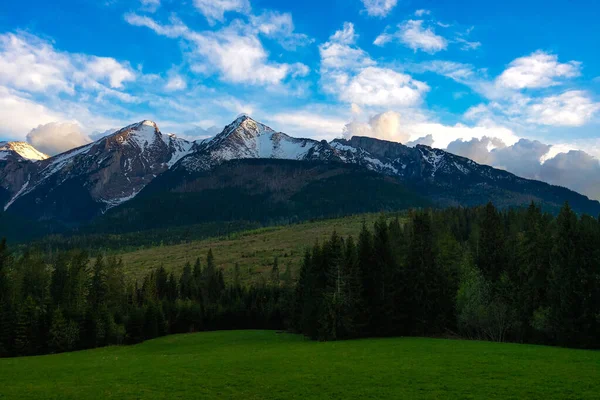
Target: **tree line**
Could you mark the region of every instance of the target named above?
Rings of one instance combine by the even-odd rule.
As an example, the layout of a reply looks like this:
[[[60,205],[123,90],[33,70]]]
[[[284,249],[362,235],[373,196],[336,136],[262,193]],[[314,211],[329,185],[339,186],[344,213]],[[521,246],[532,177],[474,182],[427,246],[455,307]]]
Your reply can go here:
[[[132,344],[168,334],[227,329],[284,329],[285,304],[291,301],[285,294],[291,292],[282,286],[265,281],[262,285],[244,286],[240,281],[238,267],[232,283],[225,284],[222,270],[216,266],[213,254],[210,250],[203,266],[198,258],[194,265],[186,264],[178,277],[162,268],[152,271],[139,282],[126,283],[122,261],[114,256],[91,259],[87,253],[77,250],[57,253],[47,260],[39,253],[27,253],[17,258],[10,255],[4,240],[0,244],[0,356],[19,356],[63,352],[119,344]]]
[[[438,211],[415,211],[410,213],[407,222],[379,220],[371,231],[364,226],[356,242],[352,237],[344,240],[335,234],[306,253],[295,291],[292,320],[294,329],[314,339],[329,340],[377,336],[414,335],[447,335],[487,340],[535,343],[585,348],[600,348],[600,220],[587,216],[578,217],[566,203],[557,217],[544,213],[534,203],[526,210],[498,211],[491,203],[484,207],[467,209],[457,208]]]
[[[556,217],[545,213],[533,203],[528,209],[500,211],[490,204],[480,208],[411,211],[400,219],[381,217],[371,228],[364,225],[358,237],[341,237],[334,232],[328,239],[308,250],[294,280],[289,269],[282,273],[275,258],[270,274],[260,283],[241,282],[238,266],[227,283],[210,250],[202,263],[198,258],[194,265],[186,264],[179,276],[162,268],[152,271],[138,282],[128,282],[121,261],[115,256],[90,258],[83,250],[60,251],[49,256],[34,251],[13,257],[4,240],[0,244],[0,356],[14,356],[52,353],[119,344],[130,344],[168,334],[224,329],[287,329],[317,340],[327,340],[406,335],[457,337],[590,348],[600,348],[600,219],[576,215],[567,204]]]

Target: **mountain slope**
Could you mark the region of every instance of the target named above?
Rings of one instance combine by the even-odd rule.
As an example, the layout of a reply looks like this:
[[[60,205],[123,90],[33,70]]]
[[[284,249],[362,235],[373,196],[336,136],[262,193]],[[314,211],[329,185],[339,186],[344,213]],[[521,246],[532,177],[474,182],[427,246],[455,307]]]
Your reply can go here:
[[[124,232],[221,221],[251,221],[264,224],[288,223],[314,218],[340,216],[371,211],[389,211],[431,205],[428,201],[405,187],[398,179],[369,171],[356,166],[339,163],[269,159],[241,159],[224,162],[208,171],[188,172],[176,169],[166,172],[151,183],[134,199],[110,211],[94,222],[90,228],[92,232]]]
[[[48,156],[38,151],[32,146],[24,142],[0,142],[0,205],[4,206],[26,186],[31,176],[37,169],[37,161],[43,160],[48,158]]]
[[[191,149],[191,143],[173,136],[166,136],[161,133],[155,123],[147,120],[124,128],[95,142],[38,162],[28,181],[5,207],[18,214],[22,214],[39,219],[57,219],[68,223],[86,221],[121,203],[133,198],[139,191],[157,176],[167,170]]]
[[[423,145],[418,145],[413,148],[394,142],[355,136],[349,140],[339,139],[334,140],[331,145],[339,151],[342,159],[346,162],[361,165],[371,170],[398,177],[417,191],[440,205],[449,206],[466,206],[482,204],[492,200],[498,207],[525,206],[533,201],[545,206],[547,211],[557,211],[567,200],[577,212],[595,215],[600,214],[600,203],[568,189],[538,181],[521,178],[509,172],[477,163],[469,159]]]

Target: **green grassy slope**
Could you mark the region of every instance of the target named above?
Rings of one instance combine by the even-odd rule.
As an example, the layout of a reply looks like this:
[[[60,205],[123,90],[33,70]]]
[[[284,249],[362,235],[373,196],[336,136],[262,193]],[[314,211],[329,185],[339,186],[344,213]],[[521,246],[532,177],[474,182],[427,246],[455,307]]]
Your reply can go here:
[[[384,339],[321,343],[308,341],[299,336],[268,331],[228,331],[172,336],[129,347],[115,347],[58,355],[0,360],[0,399],[245,399],[537,399],[596,399],[600,397],[600,353],[547,347],[467,341],[409,338]]]
[[[192,265],[198,256],[203,262],[209,249],[212,248],[218,266],[224,269],[226,279],[231,275],[236,261],[239,265],[243,280],[255,280],[271,269],[274,258],[278,256],[279,268],[283,272],[289,263],[293,271],[297,270],[303,257],[305,250],[314,244],[316,240],[322,240],[330,235],[334,230],[343,237],[351,235],[357,238],[364,221],[370,227],[381,214],[365,214],[343,218],[268,228],[234,234],[224,238],[215,238],[190,242],[176,245],[151,247],[121,254],[128,278],[141,278],[150,270],[163,266],[169,271],[174,270],[179,274],[188,260]]]

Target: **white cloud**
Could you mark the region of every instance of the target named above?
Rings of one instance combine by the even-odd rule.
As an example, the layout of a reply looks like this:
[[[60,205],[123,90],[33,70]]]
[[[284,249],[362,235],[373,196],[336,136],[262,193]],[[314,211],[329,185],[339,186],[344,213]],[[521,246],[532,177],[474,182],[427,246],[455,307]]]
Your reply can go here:
[[[478,163],[483,164],[491,165],[492,155],[491,150],[494,148],[504,148],[507,146],[499,139],[485,136],[481,138],[473,138],[469,140],[458,139],[448,144],[447,149],[448,152],[468,158]]]
[[[467,125],[460,123],[452,125],[446,125],[436,122],[424,121],[426,122],[408,122],[404,129],[411,134],[411,138],[420,138],[430,134],[433,136],[434,140],[433,146],[437,148],[445,148],[452,142],[458,140],[470,140],[474,138],[494,137],[507,144],[512,144],[518,141],[517,135],[510,129],[504,126],[497,125],[491,122],[472,125]]]
[[[387,16],[396,5],[398,0],[362,0],[366,11],[369,16],[383,17]]]
[[[187,83],[186,81],[181,75],[174,72],[171,72],[165,85],[165,89],[168,91],[176,91],[183,90],[187,88]]]
[[[449,61],[436,60],[432,61],[426,62],[411,66],[416,72],[433,72],[449,78],[461,83],[468,84],[471,80],[475,78],[476,74],[474,67],[472,65]]]
[[[68,77],[73,73],[74,68],[70,59],[67,55],[56,52],[50,44],[32,35],[7,33],[0,36],[0,83],[15,88],[32,92],[43,92],[50,90],[61,92],[74,93],[74,85]]]
[[[378,139],[398,142],[403,143],[407,142],[410,138],[410,134],[402,129],[401,122],[401,117],[399,113],[392,111],[387,111],[387,112],[375,115],[370,119],[368,123],[356,122],[356,121],[346,124],[344,131],[344,137],[348,138],[348,139],[354,136],[364,136],[373,137]]]
[[[334,33],[327,42],[319,47],[321,58],[321,80],[324,90],[338,96],[342,101],[360,106],[368,106],[389,107],[396,106],[409,107],[419,104],[429,88],[425,83],[415,80],[409,75],[397,72],[391,69],[376,67],[376,62],[363,50],[354,45],[357,37],[353,24],[345,23],[342,29]]]
[[[352,23],[346,22],[341,30],[336,31],[325,43],[319,46],[321,61],[321,67],[322,71],[340,70],[352,70],[374,65],[375,63],[365,51],[355,46],[353,46],[358,36],[355,31]]]
[[[278,85],[288,76],[300,71],[307,71],[302,64],[282,64],[268,61],[268,54],[256,36],[244,34],[235,27],[229,27],[217,32],[196,33],[189,35],[196,48],[192,68],[198,72],[209,71],[213,68],[219,72],[223,80],[234,83],[244,83],[260,85]]]
[[[455,42],[457,42],[461,44],[461,49],[466,51],[479,49],[478,48],[481,46],[481,42],[475,41],[469,41],[463,38],[459,37],[455,39]]]
[[[303,111],[282,112],[271,115],[265,117],[265,121],[272,122],[274,130],[278,124],[281,130],[289,134],[299,137],[309,137],[309,138],[330,140],[340,136],[346,124],[346,119],[336,116],[328,115],[321,112],[302,110]]]
[[[382,46],[394,40],[399,41],[416,52],[418,50],[433,54],[446,49],[448,45],[448,41],[443,37],[438,35],[430,28],[423,28],[423,20],[410,20],[398,26],[398,31],[392,34],[384,33],[378,36],[374,42],[375,45]]]
[[[581,62],[571,61],[567,63],[558,63],[558,56],[546,53],[542,51],[538,51],[528,56],[519,58],[511,62],[508,67],[496,80],[497,85],[512,89],[543,88],[557,85],[561,82],[560,79],[576,77],[580,75]]]
[[[565,126],[579,127],[583,125],[590,120],[600,109],[600,103],[593,102],[586,92],[582,91],[568,91],[559,95],[546,97],[535,101],[527,107],[525,114],[528,122],[542,125]]]
[[[27,142],[43,153],[50,155],[58,154],[76,147],[84,145],[91,142],[90,138],[82,132],[81,128],[78,124],[66,122],[64,123],[50,123],[38,126],[27,134]]]
[[[0,84],[26,92],[37,93],[45,95],[55,95],[63,93],[73,96],[80,93],[82,90],[95,93],[100,99],[104,96],[111,96],[127,102],[133,101],[132,96],[115,90],[123,87],[123,83],[136,80],[136,74],[127,63],[122,63],[112,58],[62,52],[55,50],[51,43],[32,35],[21,33],[17,34],[7,33],[0,36]]]
[[[135,26],[146,27],[152,30],[157,34],[171,38],[175,38],[180,37],[189,32],[189,28],[180,21],[174,18],[171,21],[171,25],[163,25],[159,24],[151,18],[146,16],[142,16],[132,13],[127,13],[124,17],[129,24]]]
[[[406,145],[410,147],[415,147],[418,145],[423,145],[427,146],[432,147],[435,141],[432,134],[430,134],[423,137],[415,139],[415,140],[407,142]]]
[[[431,11],[426,9],[420,9],[415,11],[415,16],[420,17],[421,17],[425,15],[430,15],[431,13]]]
[[[268,86],[279,85],[288,77],[305,76],[309,71],[307,66],[300,63],[289,64],[269,61],[269,54],[263,46],[258,37],[260,30],[253,26],[246,25],[238,21],[226,27],[216,31],[194,32],[177,20],[172,20],[172,24],[167,26],[160,25],[150,18],[129,14],[125,20],[131,24],[148,27],[158,34],[173,38],[180,37],[188,41],[193,48],[185,54],[189,60],[192,71],[198,73],[207,74],[218,73],[223,81],[232,83]]]
[[[343,101],[360,105],[383,106],[414,106],[421,102],[424,95],[429,89],[427,84],[413,79],[410,75],[399,73],[389,69],[374,67],[369,67],[364,69],[347,83],[340,93],[340,97]]]
[[[209,23],[213,24],[216,22],[224,22],[226,12],[248,13],[251,8],[249,0],[194,0],[194,5],[206,18]]]
[[[293,50],[298,47],[308,45],[314,41],[305,34],[296,33],[291,13],[281,13],[274,11],[269,11],[257,16],[251,16],[250,19],[253,26],[257,29],[260,34],[277,41],[287,50]]]
[[[66,119],[64,115],[53,111],[44,106],[33,101],[20,94],[0,85],[0,136],[13,137],[22,140],[27,132],[35,126],[48,123],[54,121]]]
[[[355,32],[353,24],[346,22],[341,30],[336,31],[327,41],[319,46],[319,50],[321,59],[321,82],[325,91],[331,93],[339,95],[341,88],[346,86],[353,75],[365,67],[375,65],[375,63],[364,50],[354,46],[357,36]]]
[[[329,41],[334,42],[339,44],[350,45],[355,44],[356,40],[358,36],[355,31],[354,24],[349,22],[345,22],[342,29],[337,31],[330,37]]]
[[[135,72],[128,66],[118,62],[115,59],[106,57],[97,57],[93,56],[87,63],[86,68],[86,72],[93,78],[99,80],[108,79],[109,83],[112,88],[123,88],[123,82],[130,81],[134,81],[136,78]]]

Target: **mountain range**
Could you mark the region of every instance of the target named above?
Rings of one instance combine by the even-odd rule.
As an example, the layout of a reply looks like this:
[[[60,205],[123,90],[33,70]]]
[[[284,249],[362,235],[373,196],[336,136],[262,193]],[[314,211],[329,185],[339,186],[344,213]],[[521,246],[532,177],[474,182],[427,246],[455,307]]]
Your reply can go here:
[[[133,230],[220,220],[260,220],[264,222],[329,216],[355,212],[386,210],[427,205],[450,206],[471,206],[493,201],[499,207],[522,206],[534,200],[550,211],[556,210],[567,200],[578,213],[600,214],[600,203],[568,189],[518,177],[505,171],[486,166],[442,150],[420,145],[414,147],[367,137],[322,141],[290,137],[244,115],[239,117],[211,139],[192,142],[162,133],[154,122],[144,121],[130,125],[87,145],[50,157],[21,142],[0,143],[0,205],[4,211],[5,221],[27,221],[63,229],[89,225],[110,230]]]

